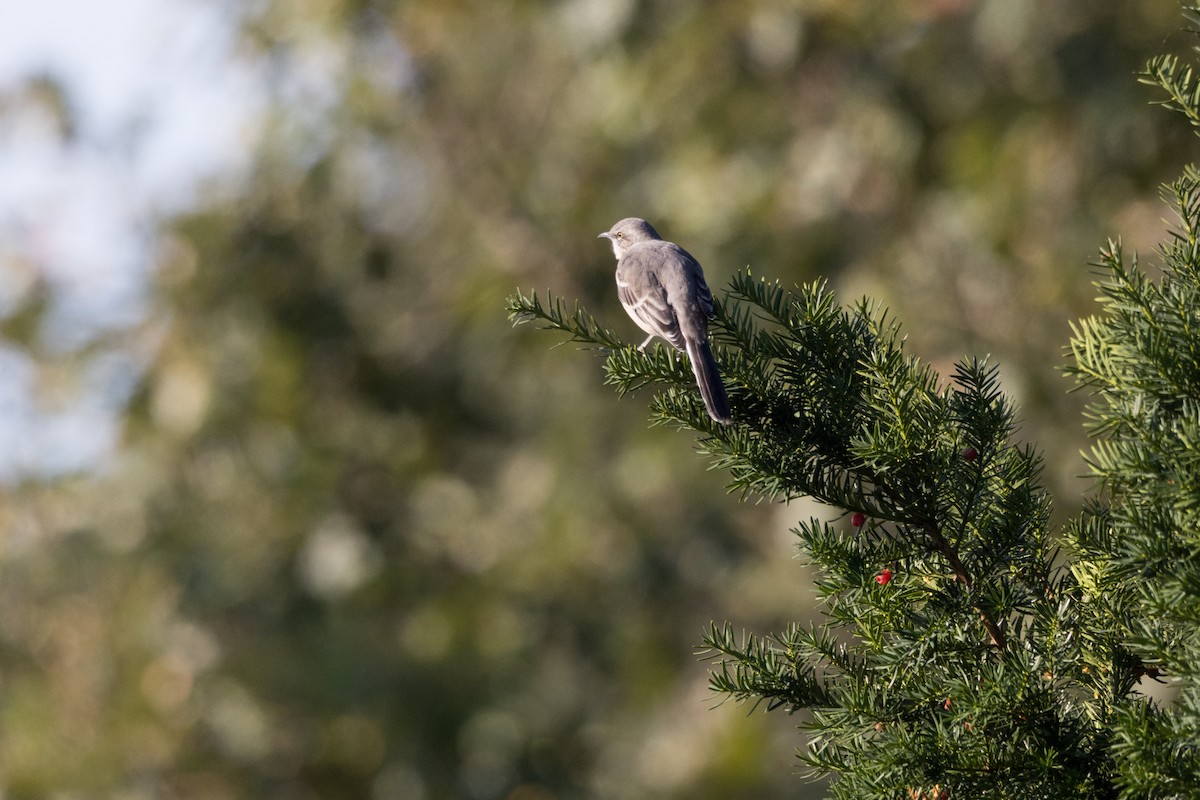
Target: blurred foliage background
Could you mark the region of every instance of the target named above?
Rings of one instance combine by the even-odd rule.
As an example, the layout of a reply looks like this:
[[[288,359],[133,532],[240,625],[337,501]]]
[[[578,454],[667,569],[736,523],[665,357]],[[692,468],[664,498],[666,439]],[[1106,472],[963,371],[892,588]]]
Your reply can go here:
[[[225,6],[245,63],[271,101],[246,142],[248,169],[216,177],[190,210],[164,218],[154,233],[153,303],[139,323],[66,352],[45,347],[47,287],[33,278],[4,309],[3,341],[34,356],[46,395],[88,389],[81,377],[97,352],[123,352],[143,365],[115,453],[100,469],[64,478],[11,480],[0,507],[0,785],[8,798],[795,798],[821,795],[797,770],[798,719],[712,703],[694,647],[710,619],[764,632],[813,615],[810,573],[794,559],[789,528],[797,518],[837,511],[738,502],[680,434],[645,426],[645,395],[616,399],[602,383],[601,359],[507,323],[502,300],[516,288],[552,288],[640,340],[615,299],[610,249],[594,237],[621,216],[642,215],[698,256],[716,293],[737,268],[790,283],[827,277],[847,302],[869,293],[904,322],[912,350],[942,369],[964,354],[992,353],[1025,412],[1024,437],[1043,448],[1060,518],[1080,505],[1080,402],[1058,371],[1070,320],[1092,309],[1089,262],[1108,235],[1147,255],[1165,232],[1157,185],[1174,177],[1193,151],[1182,121],[1149,105],[1156,98],[1134,78],[1150,55],[1184,46],[1178,6],[1155,0],[977,0],[685,2],[681,0],[262,0]],[[4,104],[48,106],[62,123],[47,133],[70,145],[70,89],[42,76]]]

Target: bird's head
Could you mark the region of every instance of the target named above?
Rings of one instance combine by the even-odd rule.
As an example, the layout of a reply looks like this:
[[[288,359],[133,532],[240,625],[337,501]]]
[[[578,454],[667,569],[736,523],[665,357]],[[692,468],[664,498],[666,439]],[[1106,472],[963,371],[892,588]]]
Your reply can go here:
[[[646,241],[657,240],[661,238],[650,224],[641,218],[626,218],[616,223],[609,231],[599,234],[598,238],[606,238],[610,240],[615,256],[619,259],[630,248],[638,243]]]

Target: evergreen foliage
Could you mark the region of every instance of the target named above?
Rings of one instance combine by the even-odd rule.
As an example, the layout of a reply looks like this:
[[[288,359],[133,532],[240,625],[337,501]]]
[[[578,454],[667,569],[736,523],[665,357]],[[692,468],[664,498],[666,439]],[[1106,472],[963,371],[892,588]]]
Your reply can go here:
[[[509,300],[513,319],[539,323],[603,350],[608,381],[622,394],[653,384],[662,387],[650,403],[653,422],[697,430],[700,449],[730,475],[734,491],[784,501],[804,494],[845,512],[840,522],[811,519],[795,528],[802,555],[818,569],[824,622],[771,635],[740,633],[729,623],[712,625],[702,650],[712,660],[711,687],[720,695],[772,709],[803,711],[809,744],[801,757],[814,775],[834,775],[834,798],[1046,797],[1200,797],[1200,382],[1200,172],[1191,167],[1168,190],[1180,222],[1161,251],[1163,277],[1156,283],[1112,241],[1101,253],[1101,314],[1075,324],[1068,372],[1095,395],[1086,414],[1095,442],[1085,460],[1101,491],[1063,533],[1051,530],[1037,452],[1013,441],[1017,413],[1002,390],[996,365],[966,358],[946,381],[906,351],[897,321],[867,300],[843,309],[822,282],[789,289],[742,272],[733,278],[711,329],[714,349],[730,390],[736,425],[725,428],[709,421],[682,358],[662,345],[643,353],[621,341],[577,305],[519,294]],[[1151,62],[1142,78],[1166,89],[1168,105],[1200,120],[1200,92],[1191,69],[1165,56]],[[1138,687],[1150,678],[1176,685],[1179,697],[1167,703],[1150,700]]]
[[[1095,394],[1088,410],[1088,426],[1098,438],[1085,460],[1104,491],[1067,534],[1080,559],[1072,566],[1083,590],[1100,666],[1109,662],[1120,685],[1130,685],[1142,676],[1169,676],[1180,692],[1170,707],[1127,701],[1114,708],[1112,720],[1119,783],[1130,797],[1200,797],[1200,559],[1200,306],[1200,173],[1190,166],[1168,190],[1180,223],[1161,250],[1163,276],[1157,285],[1146,276],[1134,258],[1127,261],[1119,243],[1110,242],[1100,261],[1107,276],[1100,285],[1105,314],[1078,322],[1072,342],[1072,374]],[[1194,114],[1198,108],[1194,97],[1188,106]]]
[[[789,710],[812,709],[810,747],[804,758],[816,774],[838,774],[837,797],[938,796],[950,786],[968,795],[1015,780],[1044,796],[1086,796],[1103,779],[1090,756],[1103,742],[1089,721],[1077,681],[1063,677],[1081,657],[1077,644],[1062,632],[1060,607],[1072,598],[1053,568],[1054,550],[1048,535],[1048,501],[1038,482],[1039,460],[1031,450],[1010,443],[1016,415],[1000,389],[996,367],[974,358],[959,364],[949,384],[942,386],[931,368],[905,353],[898,324],[867,302],[845,310],[819,282],[791,292],[743,272],[734,278],[712,330],[739,424],[727,429],[708,422],[685,363],[663,346],[644,353],[619,342],[583,310],[534,296],[513,298],[512,312],[606,349],[608,379],[622,393],[655,381],[669,386],[653,400],[653,420],[701,431],[701,446],[741,492],[783,500],[805,494],[856,515],[860,528],[813,519],[796,528],[803,554],[819,568],[826,623],[814,630],[795,625],[775,636],[739,635],[728,625],[714,625],[705,638],[714,689],[728,696]]]

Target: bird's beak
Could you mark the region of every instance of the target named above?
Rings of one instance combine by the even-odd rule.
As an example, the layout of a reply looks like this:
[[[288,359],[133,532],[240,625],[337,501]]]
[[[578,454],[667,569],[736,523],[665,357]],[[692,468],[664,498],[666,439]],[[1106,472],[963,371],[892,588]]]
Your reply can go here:
[[[612,236],[613,235],[609,232],[603,232],[605,233],[601,233],[596,237],[599,238],[606,238],[611,240]]]

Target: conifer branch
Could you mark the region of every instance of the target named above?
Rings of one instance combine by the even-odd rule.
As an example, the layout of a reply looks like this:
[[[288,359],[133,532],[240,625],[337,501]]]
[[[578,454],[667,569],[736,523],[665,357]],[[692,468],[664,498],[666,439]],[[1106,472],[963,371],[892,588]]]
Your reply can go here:
[[[1200,77],[1191,65],[1182,64],[1178,56],[1172,55],[1162,55],[1152,59],[1148,64],[1146,70],[1139,78],[1141,82],[1159,86],[1166,91],[1168,98],[1160,102],[1160,104],[1178,111],[1186,116],[1193,125],[1200,126]]]

